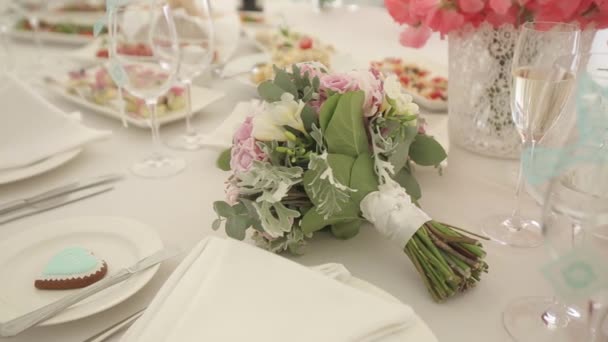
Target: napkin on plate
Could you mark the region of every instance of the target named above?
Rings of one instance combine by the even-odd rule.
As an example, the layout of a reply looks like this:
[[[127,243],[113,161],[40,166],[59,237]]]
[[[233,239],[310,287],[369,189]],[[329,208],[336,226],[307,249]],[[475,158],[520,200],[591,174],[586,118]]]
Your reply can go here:
[[[69,117],[58,108],[51,104],[27,85],[12,75],[6,75],[3,79],[4,83],[0,89],[0,98],[4,111],[0,117],[0,170],[24,167],[60,153],[65,152],[81,147],[86,144],[109,136],[112,132],[106,131],[99,131],[85,127],[76,120]]]
[[[122,342],[150,342],[171,341],[188,342],[203,341],[224,342],[228,341],[301,342],[371,342],[404,341],[395,338],[412,327],[418,319],[410,307],[383,299],[346,285],[329,277],[288,260],[247,244],[233,240],[216,238],[209,238],[202,241],[185,259],[164,285],[143,316],[123,337]]]

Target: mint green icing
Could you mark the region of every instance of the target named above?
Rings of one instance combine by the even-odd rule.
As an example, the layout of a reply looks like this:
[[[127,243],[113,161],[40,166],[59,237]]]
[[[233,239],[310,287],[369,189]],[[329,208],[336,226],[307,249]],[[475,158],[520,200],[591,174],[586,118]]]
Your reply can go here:
[[[98,260],[92,253],[85,249],[80,247],[73,247],[64,249],[53,257],[46,266],[43,272],[43,276],[55,276],[80,274],[89,272],[95,269],[98,265]]]

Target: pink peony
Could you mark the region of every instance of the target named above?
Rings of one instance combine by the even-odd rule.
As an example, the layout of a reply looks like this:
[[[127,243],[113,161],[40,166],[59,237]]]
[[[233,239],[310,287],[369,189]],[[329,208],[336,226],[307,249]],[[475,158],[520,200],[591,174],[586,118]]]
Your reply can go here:
[[[426,14],[432,10],[438,9],[440,5],[440,0],[411,0],[409,9],[412,14],[423,18]]]
[[[416,48],[420,48],[425,45],[429,38],[432,32],[430,28],[421,25],[417,27],[409,27],[404,30],[400,35],[400,43],[405,46],[410,47]]]
[[[356,86],[355,79],[350,75],[342,73],[336,73],[332,74],[326,74],[321,77],[320,82],[320,88],[323,90],[328,90],[342,94],[349,91],[355,90]]]
[[[506,13],[502,15],[495,12],[491,11],[487,14],[486,21],[492,25],[493,27],[497,28],[505,24],[509,24],[516,25],[518,21],[519,9],[515,7],[511,7]]]
[[[446,35],[450,32],[461,28],[464,24],[464,16],[456,10],[452,9],[444,10],[442,9],[433,11],[427,15],[425,22],[426,25],[435,31],[440,32],[442,36]]]
[[[482,0],[459,0],[458,3],[460,9],[465,13],[475,13],[479,12],[484,9],[486,3]]]
[[[410,10],[410,5],[409,0],[385,0],[384,2],[387,9],[389,13],[397,23],[402,24],[406,24],[413,25],[418,24],[419,20]]]
[[[266,159],[266,156],[262,150],[258,147],[255,139],[252,135],[253,127],[253,119],[250,115],[237,130],[233,138],[233,146],[231,150],[231,160],[230,162],[231,170],[236,173],[241,172],[247,172],[251,167],[254,160],[262,161]]]

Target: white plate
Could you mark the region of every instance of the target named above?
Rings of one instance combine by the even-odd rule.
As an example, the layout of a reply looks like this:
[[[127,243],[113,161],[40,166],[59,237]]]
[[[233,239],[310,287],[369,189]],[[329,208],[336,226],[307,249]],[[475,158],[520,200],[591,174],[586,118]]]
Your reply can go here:
[[[86,248],[108,263],[108,277],[121,269],[132,265],[141,259],[163,248],[163,243],[155,231],[150,227],[142,223],[128,219],[109,217],[82,217],[48,223],[24,231],[18,235],[0,242],[0,272],[3,280],[0,284],[0,322],[4,322],[55,301],[78,290],[54,291],[37,290],[34,286],[34,281],[51,257],[65,248],[75,246]],[[134,294],[150,281],[158,269],[157,265],[95,295],[69,308],[40,325],[49,325],[63,323],[79,319],[103,311],[120,303]]]
[[[98,51],[102,46],[104,40],[109,39],[105,37],[100,37],[91,41],[86,45],[77,49],[67,52],[67,56],[74,59],[78,61],[88,62],[95,61],[105,61],[109,60],[106,58],[98,58],[96,55]]]
[[[0,170],[0,185],[22,180],[28,178],[47,172],[60,166],[70,161],[83,151],[80,147],[73,150],[61,153],[25,167],[5,170]]]
[[[91,36],[82,35],[78,34],[70,34],[54,32],[40,32],[39,35],[42,42],[59,44],[63,44],[80,45],[89,43],[95,39]],[[14,38],[24,40],[33,41],[34,37],[32,32],[19,30],[14,30],[9,34]]]
[[[51,84],[45,83],[46,87],[61,97],[71,102],[105,116],[119,120],[123,120],[118,108],[96,104],[89,101],[75,94],[68,93],[63,87],[58,84]],[[194,115],[210,104],[222,98],[225,93],[214,90],[200,87],[192,85],[192,109]],[[187,114],[185,109],[178,111],[172,111],[158,117],[158,121],[159,125],[163,125],[172,122],[185,119]],[[132,125],[141,128],[145,128],[149,129],[149,124],[147,119],[143,117],[127,114],[127,121]],[[58,80],[62,84],[67,84],[67,75],[63,78],[58,78],[53,75],[52,77]]]

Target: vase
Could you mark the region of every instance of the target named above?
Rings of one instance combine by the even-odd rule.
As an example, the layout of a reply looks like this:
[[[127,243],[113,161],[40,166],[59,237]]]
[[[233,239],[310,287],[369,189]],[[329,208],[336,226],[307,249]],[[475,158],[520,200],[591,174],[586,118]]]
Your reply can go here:
[[[449,55],[449,82],[448,86],[449,110],[449,119],[448,130],[451,143],[473,152],[492,157],[512,159],[520,157],[521,141],[512,119],[510,101],[511,65],[519,30],[512,25],[504,25],[498,28],[485,23],[476,28],[469,26],[448,35]],[[594,29],[585,29],[581,37],[581,51],[589,52],[596,30]]]

